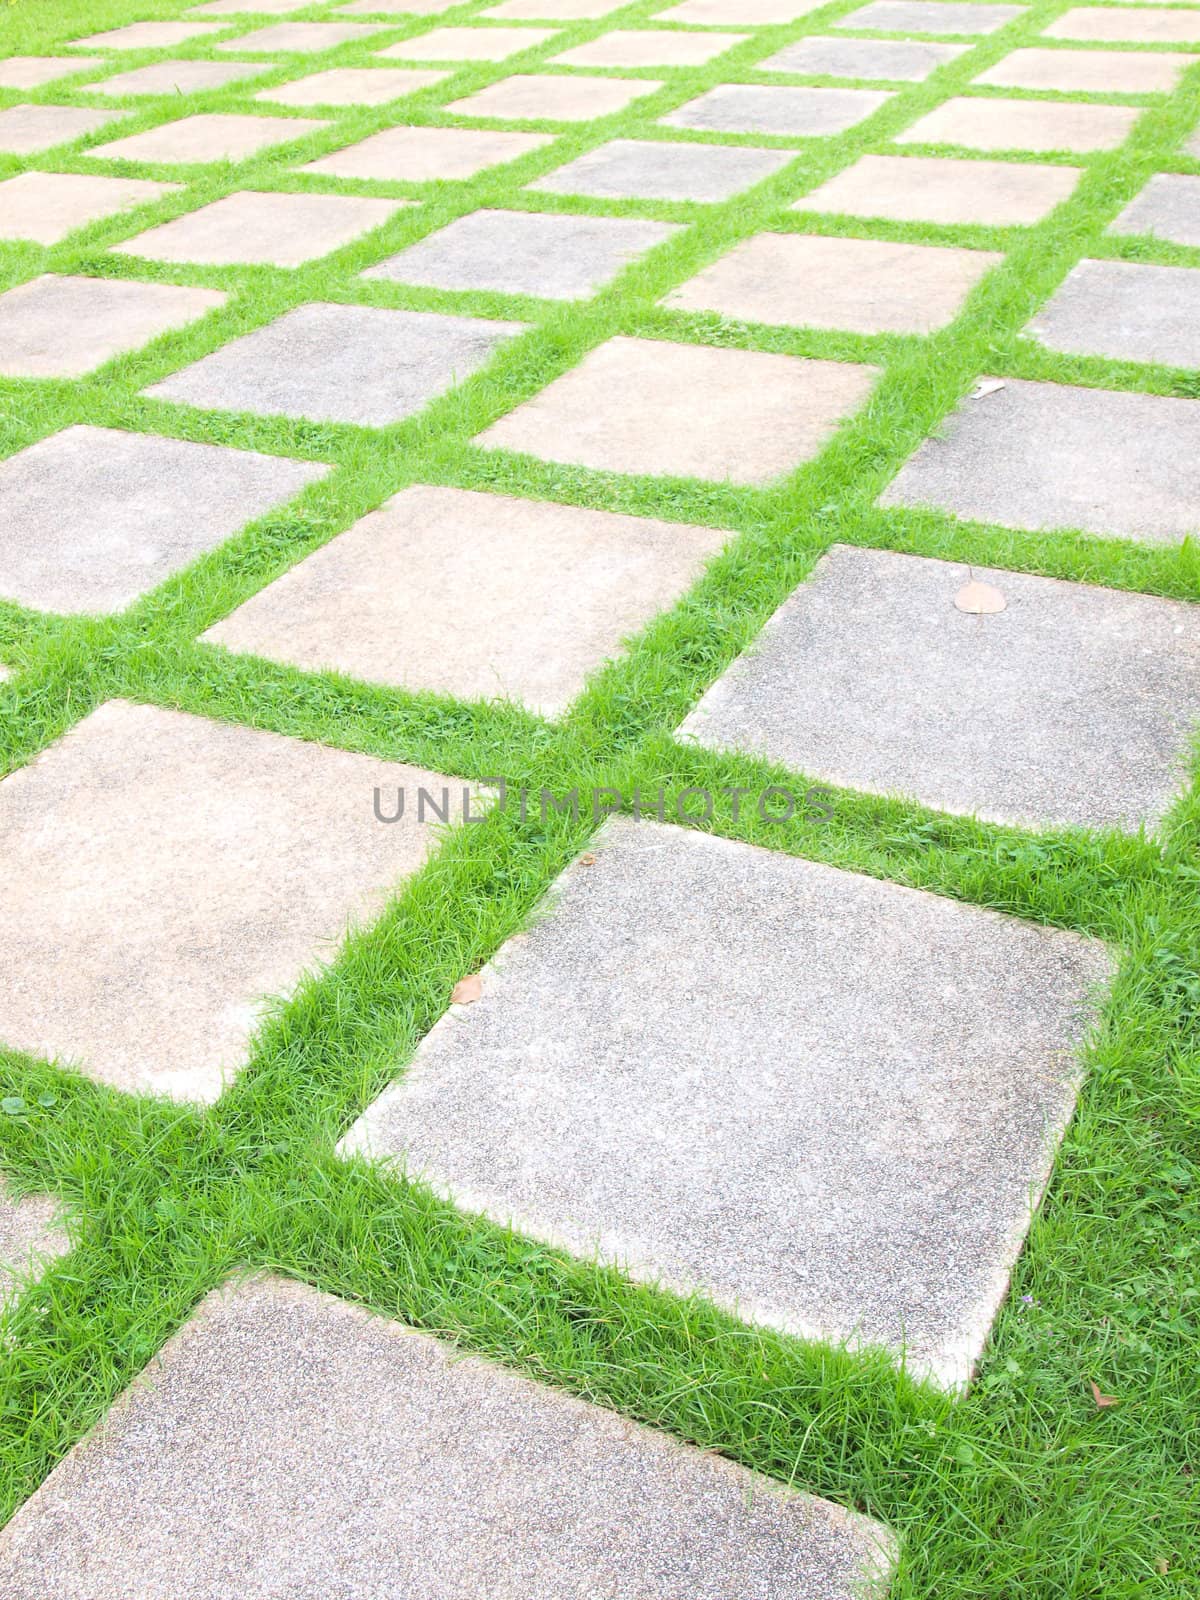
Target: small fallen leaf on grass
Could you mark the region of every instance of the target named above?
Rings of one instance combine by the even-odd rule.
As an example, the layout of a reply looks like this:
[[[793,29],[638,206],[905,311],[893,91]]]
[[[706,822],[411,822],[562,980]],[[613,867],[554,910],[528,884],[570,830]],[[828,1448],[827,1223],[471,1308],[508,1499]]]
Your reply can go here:
[[[981,380],[973,392],[972,398],[977,399],[984,398],[1005,388],[1006,384],[1003,380],[995,379]]]
[[[461,979],[455,986],[450,997],[453,1004],[469,1004],[475,1002],[481,997],[482,989],[481,977],[477,974],[472,974]]]
[[[1093,1379],[1090,1383],[1091,1391],[1097,1408],[1102,1409],[1111,1407],[1119,1403],[1118,1397],[1103,1393]]]
[[[1156,1560],[1155,1565],[1156,1572],[1160,1575],[1168,1575],[1170,1564],[1168,1558],[1161,1557]]]
[[[0,1111],[7,1115],[17,1116],[25,1113],[28,1109],[25,1100],[19,1096],[8,1096],[0,1100]]]
[[[990,615],[999,613],[1006,609],[1006,601],[1002,592],[994,586],[977,580],[971,580],[959,589],[954,598],[955,607],[961,612],[974,615]]]

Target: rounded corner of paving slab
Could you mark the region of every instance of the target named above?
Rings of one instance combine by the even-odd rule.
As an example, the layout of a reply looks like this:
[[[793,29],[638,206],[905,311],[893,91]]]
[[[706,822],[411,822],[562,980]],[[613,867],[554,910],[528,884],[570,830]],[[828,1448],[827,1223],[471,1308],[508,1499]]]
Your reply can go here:
[[[48,1571],[62,1600],[117,1600],[135,1569],[146,1600],[225,1600],[232,1592],[265,1599],[282,1578],[307,1592],[405,1592],[417,1580],[507,1600],[636,1590],[648,1600],[719,1600],[750,1592],[767,1600],[859,1600],[883,1581],[898,1551],[894,1536],[872,1519],[797,1491],[695,1447],[294,1280],[261,1273],[213,1290],[114,1406],[96,1432],[75,1446],[0,1534],[0,1547],[12,1600],[41,1600]]]

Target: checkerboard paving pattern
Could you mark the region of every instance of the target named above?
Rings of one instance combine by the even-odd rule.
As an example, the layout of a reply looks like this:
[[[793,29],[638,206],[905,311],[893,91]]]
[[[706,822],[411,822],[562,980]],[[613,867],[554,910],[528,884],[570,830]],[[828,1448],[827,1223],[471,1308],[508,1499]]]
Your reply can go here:
[[[1007,1483],[1017,1425],[987,1411],[1025,1373],[1002,1305],[1095,1055],[1159,978],[1113,976],[1152,947],[1190,971],[1183,917],[1200,690],[1195,539],[1200,532],[1200,6],[689,0],[652,9],[602,0],[266,0],[136,9],[122,0],[77,37],[38,18],[0,61],[0,1197],[0,1285],[21,1449],[5,1446],[4,1594],[171,1597],[316,1593],[883,1597],[902,1538],[934,1593],[967,1513],[931,1532],[906,1487],[957,1445],[947,1495],[985,1458]]]

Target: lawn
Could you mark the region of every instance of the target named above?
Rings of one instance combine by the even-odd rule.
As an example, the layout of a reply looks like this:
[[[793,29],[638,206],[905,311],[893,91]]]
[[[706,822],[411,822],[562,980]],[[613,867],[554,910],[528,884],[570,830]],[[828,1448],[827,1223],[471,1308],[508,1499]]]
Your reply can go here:
[[[0,243],[0,291],[47,271],[208,287],[230,296],[218,312],[76,380],[0,380],[0,457],[80,422],[329,463],[328,475],[117,615],[55,616],[0,601],[0,771],[17,770],[104,701],[124,697],[516,788],[649,793],[813,785],[813,777],[676,741],[681,719],[834,543],[899,551],[1191,601],[1200,600],[1196,544],[1157,546],[1072,532],[1026,533],[876,503],[882,488],[986,374],[1200,399],[1195,370],[1056,355],[1022,336],[1024,325],[1083,257],[1200,266],[1200,251],[1104,233],[1154,171],[1200,172],[1179,148],[1200,122],[1200,67],[1171,96],[1109,97],[1146,108],[1125,144],[1107,153],[1023,158],[1086,169],[1072,198],[1030,228],[952,228],[798,213],[791,202],[897,135],[1068,9],[1065,0],[1040,0],[844,134],[813,140],[731,135],[724,142],[792,150],[788,166],[726,202],[708,205],[531,195],[525,185],[610,138],[644,136],[661,116],[723,80],[756,82],[755,62],[855,9],[858,0],[837,0],[795,22],[761,29],[719,63],[669,73],[623,68],[620,76],[670,81],[621,112],[581,125],[530,124],[553,142],[463,183],[384,184],[297,175],[296,167],[395,122],[387,107],[321,110],[327,128],[241,164],[128,169],[180,187],[137,212],[94,223],[57,247]],[[1200,801],[1192,791],[1153,838],[1078,829],[1032,833],[841,788],[785,823],[724,800],[692,826],[1110,941],[1121,967],[1090,1047],[1081,1101],[972,1390],[956,1401],[897,1372],[884,1355],[836,1351],[751,1327],[702,1303],[655,1291],[469,1216],[334,1146],[446,1009],[452,988],[524,925],[549,884],[593,836],[591,818],[503,809],[451,834],[385,914],[271,1012],[238,1079],[208,1111],[121,1094],[43,1060],[0,1051],[0,1165],[21,1189],[55,1194],[70,1216],[74,1244],[10,1310],[0,1377],[0,1516],[10,1516],[215,1285],[245,1266],[294,1275],[883,1521],[903,1540],[892,1600],[1192,1596],[1200,1590],[1196,1349],[1200,1325],[1200,898]],[[510,704],[405,692],[287,667],[197,641],[206,629],[399,490],[416,483],[479,489],[728,530],[736,536],[680,603],[646,627],[557,721]],[[474,437],[616,334],[870,364],[882,372],[871,398],[810,464],[762,488],[588,470],[471,444]],[[527,326],[481,370],[398,426],[370,428],[201,410],[144,395],[144,388],[295,307],[316,301],[504,318]],[[664,308],[665,294],[763,228],[973,246],[1004,253],[951,325],[926,337],[783,328]],[[590,299],[563,304],[480,291],[456,294],[359,277],[362,270],[462,215],[494,207],[656,219],[679,230]],[[302,268],[161,266],[109,252],[118,241],[235,191],[255,188],[420,199],[363,239]],[[11,0],[0,7],[0,54],[49,55],[84,33],[184,11],[179,0]],[[572,23],[514,60],[466,65],[406,102],[414,121],[452,125],[442,106],[612,28],[613,18]],[[0,92],[0,108],[26,100],[128,108],[122,136],[166,120],[169,98],[89,101],[84,84],[119,65],[106,63],[67,87]],[[100,130],[58,153],[0,167],[77,172]],[[237,84],[194,97],[203,111],[258,109]],[[310,60],[275,58],[252,91],[313,69]],[[385,15],[385,43],[425,31],[432,19]],[[320,68],[365,63],[377,41],[332,51]],[[207,39],[173,48],[172,57],[223,59]],[[484,16],[481,0],[464,0],[436,25]],[[635,0],[619,24],[646,24],[658,0]],[[122,71],[163,53],[122,52]]]

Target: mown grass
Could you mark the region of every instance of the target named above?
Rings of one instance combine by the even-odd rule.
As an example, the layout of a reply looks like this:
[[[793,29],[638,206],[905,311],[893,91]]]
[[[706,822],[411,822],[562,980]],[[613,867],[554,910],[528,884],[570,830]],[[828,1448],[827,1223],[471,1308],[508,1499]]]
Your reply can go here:
[[[452,124],[443,105],[615,27],[647,24],[658,0],[641,0],[599,22],[574,24],[518,60],[469,66],[392,108],[288,112],[251,99],[262,86],[370,57],[378,45],[487,14],[469,0],[436,18],[386,18],[377,43],[270,63],[255,81],[189,98],[189,108],[328,117],[329,129],[239,166],[164,168],[90,162],[88,148],[179,114],[171,97],[125,101],[128,123],[24,162],[0,156],[0,178],[19,170],[111,170],[181,182],[179,192],[45,249],[0,244],[0,288],[50,270],[210,285],[230,294],[225,308],[74,383],[0,381],[0,455],[82,420],[330,462],[329,476],[113,618],[69,620],[0,603],[0,660],[18,670],[0,689],[0,761],[13,770],[107,697],[122,695],[463,774],[551,788],[680,789],[804,781],[763,762],[685,748],[671,736],[684,713],[835,540],[1198,600],[1198,551],[1061,533],[1035,535],[875,505],[879,490],[984,372],[1196,396],[1195,372],[1055,357],[1021,336],[1028,318],[1086,254],[1200,265],[1200,253],[1103,231],[1153,171],[1200,172],[1181,145],[1200,120],[1200,73],[1170,97],[1111,97],[1146,108],[1128,142],[1111,154],[1045,157],[1085,169],[1073,198],[1035,229],[934,228],[791,211],[791,203],[955,94],[986,69],[1068,7],[1043,0],[846,134],[829,140],[715,139],[794,149],[784,171],[719,207],[530,194],[522,186],[612,136],[705,140],[654,120],[719,81],[792,82],[755,64],[856,7],[840,0],[791,25],[765,29],[708,68],[640,74],[665,86],[618,116],[553,131],[552,145],[467,183],[371,185],[299,175],[297,165],[399,120]],[[27,1109],[0,1118],[0,1161],[17,1185],[60,1195],[77,1241],[11,1312],[0,1373],[1,1515],[16,1507],[215,1283],[240,1267],[270,1266],[414,1322],[884,1520],[904,1537],[897,1600],[1194,1595],[1200,1585],[1195,1358],[1200,1270],[1197,1049],[1200,1038],[1200,801],[1192,789],[1154,840],[1076,831],[1037,835],[939,815],[902,800],[836,791],[831,820],[780,823],[719,809],[705,825],[726,834],[1105,938],[1122,950],[1121,970],[1091,1051],[1081,1103],[973,1392],[957,1404],[910,1381],[879,1356],[838,1352],[748,1328],[700,1303],[657,1293],[458,1213],[420,1189],[333,1155],[334,1141],[399,1069],[447,1004],[450,987],[526,921],[546,886],[589,836],[589,823],[496,814],[446,843],[381,920],[271,1013],[244,1072],[209,1113],[111,1093],[63,1067],[11,1054],[0,1057],[0,1085]],[[690,594],[595,677],[565,720],[550,725],[512,705],[458,702],[294,671],[197,643],[202,630],[401,487],[419,480],[622,510],[729,529],[732,541]],[[882,372],[873,398],[815,461],[766,490],[597,473],[473,447],[474,436],[615,332],[872,363]],[[200,411],[144,397],[146,385],[312,299],[463,312],[529,323],[486,369],[397,428],[373,430]],[[965,244],[1004,252],[951,327],[925,340],[775,328],[664,309],[666,292],[762,227]],[[361,269],[483,205],[660,218],[683,228],[594,299],[571,306],[486,294],[448,294],[358,278]],[[390,195],[420,201],[356,244],[297,271],[168,267],[107,253],[112,244],[227,193],[250,187]],[[0,51],[33,55],[126,21],[180,15],[180,0],[17,0],[0,8]],[[208,39],[165,52],[123,52],[89,71],[91,79],[157,58],[217,55]],[[28,94],[0,91],[0,106],[27,100],[100,105],[82,78]],[[273,20],[245,15],[218,39]],[[1097,1409],[1092,1381],[1119,1404]]]

